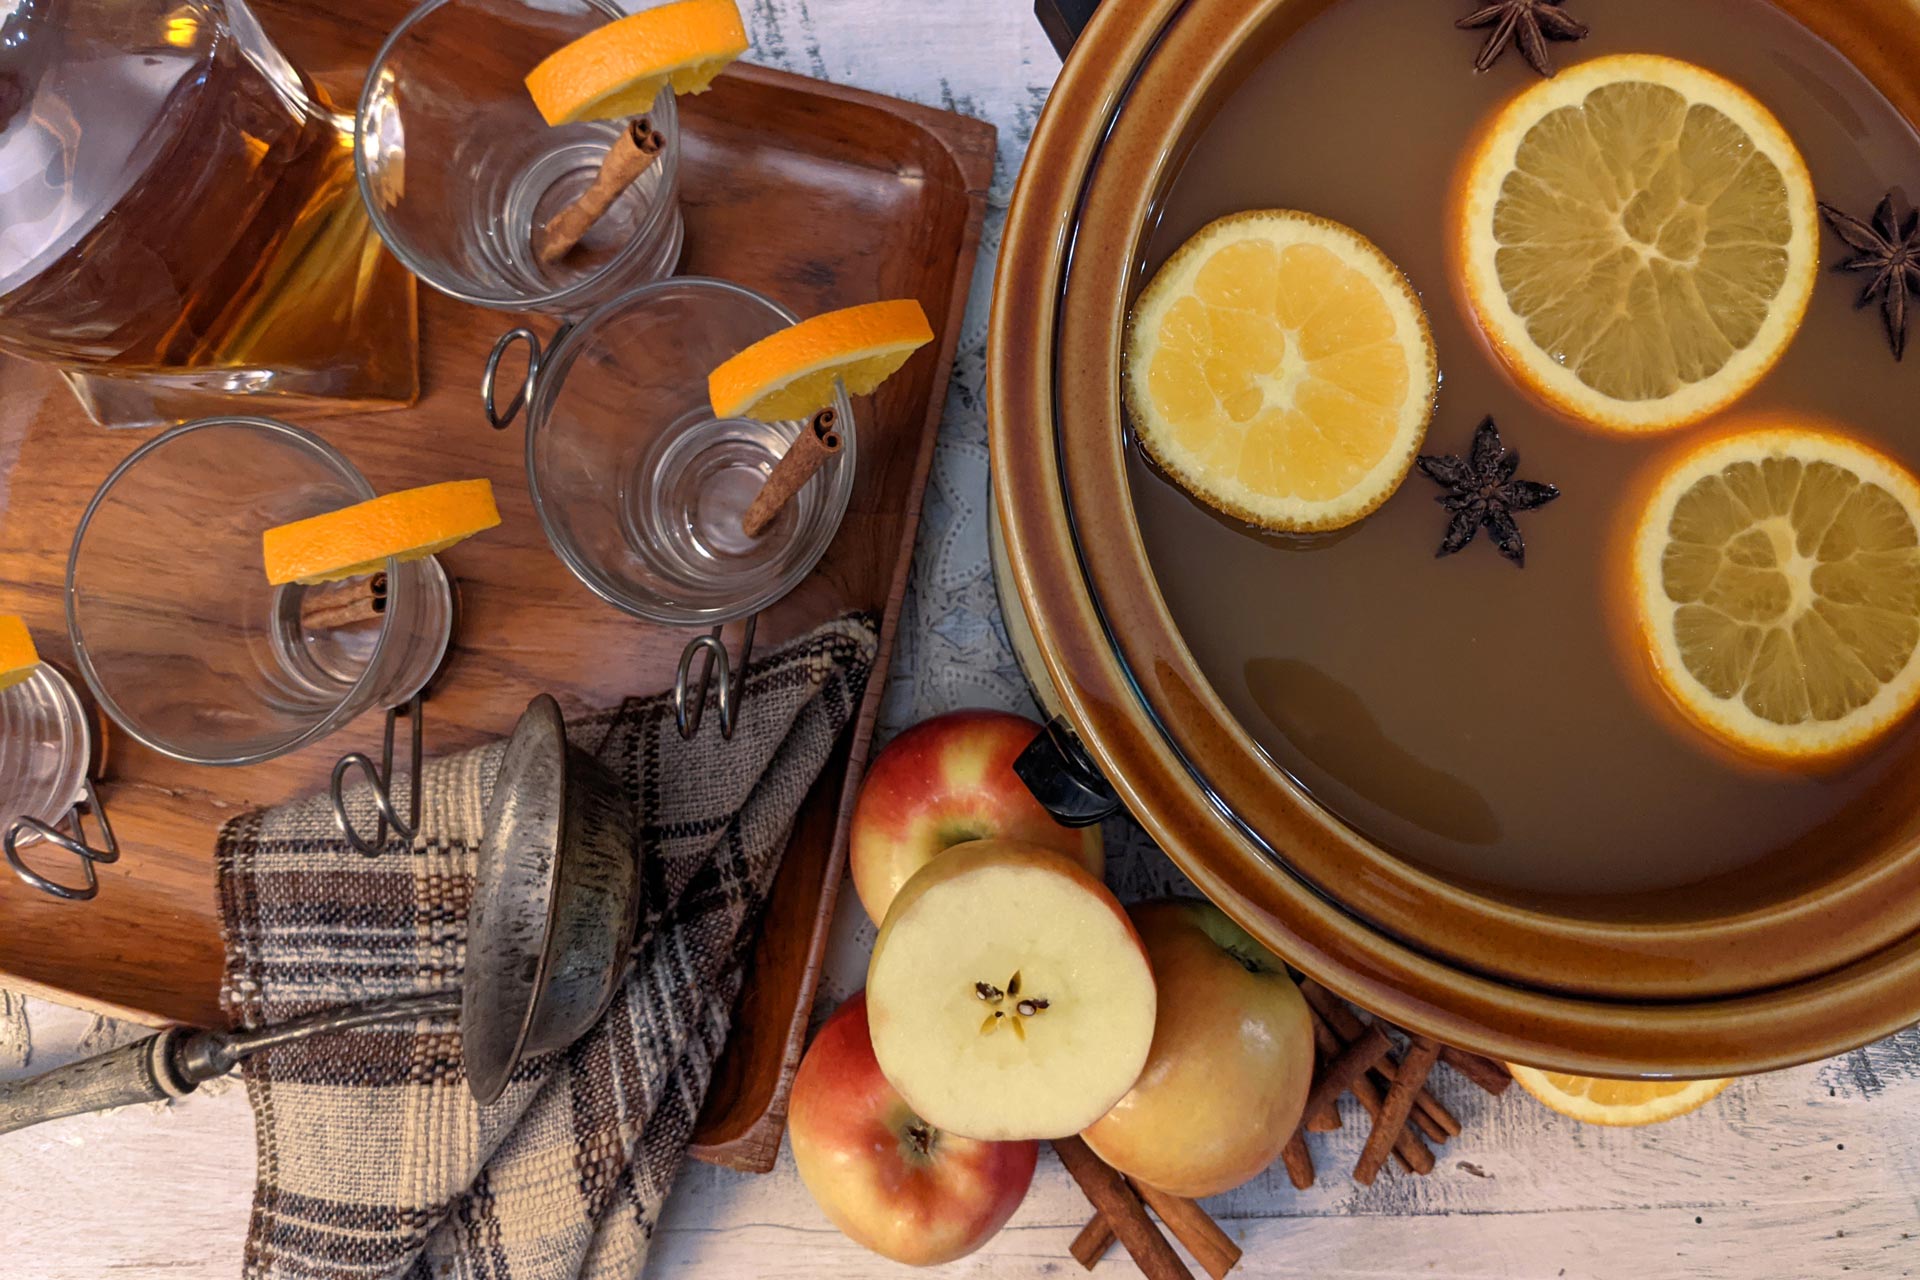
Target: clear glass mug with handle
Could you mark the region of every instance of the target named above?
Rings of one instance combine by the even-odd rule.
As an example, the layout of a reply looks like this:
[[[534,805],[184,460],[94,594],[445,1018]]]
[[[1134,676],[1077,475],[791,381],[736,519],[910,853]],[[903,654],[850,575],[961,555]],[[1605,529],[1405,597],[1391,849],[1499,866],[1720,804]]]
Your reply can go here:
[[[405,270],[382,250],[352,183],[351,119],[337,112],[268,39],[243,0],[19,0],[0,7],[0,350],[56,365],[94,420],[109,425],[153,425],[231,409],[234,396],[260,395],[330,407],[385,408],[410,404],[418,393],[415,286]]]
[[[660,91],[645,121],[659,148],[651,165],[622,192],[572,251],[550,263],[536,250],[541,229],[591,185],[609,148],[631,124],[624,120],[549,126],[534,105],[524,78],[547,54],[624,15],[603,0],[425,0],[390,34],[368,74],[358,111],[355,162],[359,187],[376,229],[395,255],[424,282],[452,297],[490,308],[576,315],[632,286],[669,275],[678,262],[685,230],[679,206],[680,134],[673,92]]]
[[[483,375],[483,409],[497,430],[526,415],[526,463],[532,501],[552,549],[583,584],[611,605],[650,622],[706,628],[683,652],[674,695],[682,735],[697,733],[710,685],[717,683],[720,732],[730,737],[738,698],[734,673],[748,661],[756,614],[792,591],[815,568],[838,532],[852,493],[858,434],[844,388],[836,388],[832,410],[840,447],[757,536],[743,531],[743,517],[776,465],[808,423],[717,417],[710,402],[707,376],[719,363],[798,319],[787,309],[744,286],[708,278],[676,277],[637,288],[594,309],[545,344],[528,328],[511,329],[494,346]],[[721,638],[724,625],[746,619],[740,659],[730,662]],[[527,369],[516,385],[502,369],[505,356],[518,343],[527,347]]]
[[[88,504],[75,531],[66,576],[66,614],[77,665],[104,712],[133,739],[170,757],[203,765],[248,765],[284,754],[325,738],[367,709],[387,708],[385,761],[378,770],[364,755],[345,756],[334,771],[332,789],[341,829],[363,853],[378,852],[388,824],[409,840],[418,817],[421,693],[438,669],[450,643],[455,608],[449,579],[435,558],[387,562],[383,573],[340,588],[268,584],[260,540],[265,529],[369,500],[376,491],[352,464],[317,435],[271,418],[229,417],[194,421],[161,434],[134,451],[111,472]],[[402,713],[412,717],[415,798],[411,819],[401,818],[388,791],[395,720]],[[356,765],[372,776],[382,831],[369,843],[348,820],[343,795],[344,778]],[[370,607],[342,626],[316,606],[333,602],[338,591],[368,591]]]
[[[88,711],[64,674],[44,661],[25,678],[0,690],[0,820],[7,824],[0,843],[7,861],[21,881],[66,901],[92,899],[100,891],[96,866],[118,861],[119,847],[92,780],[96,746]],[[47,857],[36,846],[62,851],[76,861],[82,877],[78,884],[43,869]],[[93,816],[101,844],[94,844],[81,823],[84,816]]]

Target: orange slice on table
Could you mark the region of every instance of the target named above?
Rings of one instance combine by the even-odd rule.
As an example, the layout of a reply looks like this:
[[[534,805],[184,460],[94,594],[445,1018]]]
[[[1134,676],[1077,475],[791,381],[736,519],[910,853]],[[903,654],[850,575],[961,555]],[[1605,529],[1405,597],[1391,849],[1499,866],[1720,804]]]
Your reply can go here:
[[[23,619],[9,615],[0,615],[0,691],[21,683],[32,675],[39,665],[40,659],[30,633]]]
[[[1543,1071],[1508,1063],[1515,1080],[1534,1097],[1554,1111],[1588,1123],[1610,1126],[1640,1126],[1662,1122],[1698,1109],[1717,1096],[1733,1081],[1728,1078],[1690,1081],[1614,1080]]]
[[[1798,426],[1750,430],[1711,441],[1683,455],[1660,476],[1635,529],[1632,557],[1632,594],[1641,636],[1659,681],[1683,712],[1715,736],[1749,755],[1786,763],[1816,764],[1850,755],[1888,732],[1920,702],[1920,480],[1877,451],[1838,434]]]
[[[390,558],[406,562],[432,555],[501,522],[489,480],[478,479],[446,482],[401,491],[266,530],[263,536],[263,552],[269,583],[309,585],[379,572]]]
[[[932,341],[934,335],[920,302],[912,298],[863,304],[815,316],[761,339],[721,364],[709,376],[710,399],[716,416],[778,421],[809,416],[832,403],[836,378],[853,395],[867,395],[901,367],[913,352]]]
[[[1782,355],[1804,319],[1817,271],[1819,233],[1813,184],[1805,162],[1777,118],[1742,88],[1697,66],[1654,55],[1620,55],[1582,63],[1522,93],[1492,121],[1469,162],[1456,213],[1455,250],[1467,301],[1497,354],[1517,381],[1552,406],[1589,425],[1621,432],[1659,431],[1697,422],[1732,403],[1761,379]]]
[[[1329,530],[1352,524],[1378,508],[1402,483],[1425,436],[1437,395],[1438,365],[1424,309],[1406,277],[1372,242],[1344,225],[1294,210],[1262,210],[1230,215],[1203,228],[1162,265],[1134,307],[1126,338],[1125,404],[1146,452],[1184,488],[1219,511],[1267,528],[1296,531]]]
[[[647,112],[663,87],[677,94],[698,94],[748,49],[748,38],[735,0],[677,0],[618,19],[577,39],[545,58],[526,78],[527,89],[548,125],[630,117]]]

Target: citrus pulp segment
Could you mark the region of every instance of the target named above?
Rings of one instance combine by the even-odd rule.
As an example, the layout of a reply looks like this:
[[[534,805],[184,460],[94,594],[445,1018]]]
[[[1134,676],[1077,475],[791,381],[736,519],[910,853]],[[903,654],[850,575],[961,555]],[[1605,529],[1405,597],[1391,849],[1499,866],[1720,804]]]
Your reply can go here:
[[[1751,430],[1713,440],[1685,454],[1660,476],[1633,534],[1631,591],[1641,637],[1661,685],[1685,713],[1720,739],[1751,755],[1783,762],[1817,763],[1850,755],[1886,733],[1920,703],[1920,482],[1896,463],[1858,442],[1822,430],[1789,427]]]
[[[1590,425],[1623,432],[1657,431],[1696,422],[1732,403],[1771,370],[1798,330],[1811,296],[1819,256],[1816,205],[1809,169],[1779,121],[1745,90],[1702,68],[1658,55],[1623,55],[1586,62],[1521,94],[1490,124],[1468,164],[1457,210],[1456,249],[1466,299],[1494,349],[1517,380],[1553,406]]]
[[[1222,512],[1276,530],[1326,530],[1352,524],[1378,507],[1398,488],[1413,462],[1433,412],[1439,370],[1424,310],[1406,277],[1371,242],[1345,225],[1288,209],[1233,214],[1202,229],[1163,264],[1134,306],[1126,337],[1125,402],[1135,430],[1148,454],[1190,492]]]
[[[1588,1123],[1610,1126],[1640,1126],[1662,1122],[1698,1109],[1719,1094],[1732,1082],[1729,1078],[1687,1081],[1602,1079],[1540,1070],[1509,1063],[1514,1079],[1530,1094],[1552,1110]]]

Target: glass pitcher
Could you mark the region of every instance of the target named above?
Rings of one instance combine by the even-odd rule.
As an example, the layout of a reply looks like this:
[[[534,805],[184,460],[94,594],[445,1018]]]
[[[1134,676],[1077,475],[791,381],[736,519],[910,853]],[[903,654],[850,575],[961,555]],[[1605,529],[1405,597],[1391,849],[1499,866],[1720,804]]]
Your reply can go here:
[[[414,280],[379,244],[355,189],[351,116],[338,113],[268,40],[243,0],[0,0],[0,350],[56,364],[94,420],[109,425],[146,425],[232,409],[233,394],[365,409],[409,404],[419,392]]]

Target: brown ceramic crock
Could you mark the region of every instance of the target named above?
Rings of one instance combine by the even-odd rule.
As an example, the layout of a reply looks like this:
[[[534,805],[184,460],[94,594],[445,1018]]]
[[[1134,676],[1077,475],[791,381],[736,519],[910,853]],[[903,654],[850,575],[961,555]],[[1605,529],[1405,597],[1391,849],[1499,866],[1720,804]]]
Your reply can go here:
[[[1762,1070],[1831,1055],[1920,1021],[1920,806],[1870,806],[1820,834],[1820,847],[1681,892],[1586,900],[1522,895],[1449,880],[1375,846],[1330,815],[1269,761],[1206,682],[1162,601],[1133,512],[1119,399],[1121,335],[1151,221],[1193,138],[1254,66],[1332,0],[1104,0],[1074,45],[1030,147],[1011,209],[996,281],[989,346],[990,423],[1002,598],[1029,669],[1129,808],[1200,888],[1291,962],[1367,1007],[1453,1043],[1497,1057],[1590,1074],[1716,1076]],[[1911,123],[1920,120],[1920,0],[1774,0],[1855,63]],[[1904,763],[1902,794],[1920,796],[1920,760]]]

